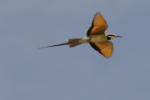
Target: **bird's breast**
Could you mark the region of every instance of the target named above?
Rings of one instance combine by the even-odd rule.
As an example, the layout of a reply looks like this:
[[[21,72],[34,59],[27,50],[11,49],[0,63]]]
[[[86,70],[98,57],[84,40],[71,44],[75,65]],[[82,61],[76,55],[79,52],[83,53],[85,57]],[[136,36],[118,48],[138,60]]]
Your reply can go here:
[[[97,43],[102,42],[103,42],[107,41],[107,37],[104,35],[93,35],[91,36],[90,37],[90,42],[96,43],[99,42]]]

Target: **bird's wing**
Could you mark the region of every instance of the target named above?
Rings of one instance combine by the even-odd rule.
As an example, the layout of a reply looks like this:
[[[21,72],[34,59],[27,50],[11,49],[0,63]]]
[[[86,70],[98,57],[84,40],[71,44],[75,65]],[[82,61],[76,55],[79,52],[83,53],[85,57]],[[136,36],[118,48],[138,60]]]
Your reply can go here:
[[[97,51],[101,54],[106,58],[108,58],[112,56],[113,52],[113,43],[109,41],[105,41],[107,42],[97,43],[90,43],[91,46]]]
[[[88,31],[87,32],[87,36],[95,34],[104,34],[104,32],[108,27],[106,20],[104,18],[100,12],[97,12],[94,17],[92,23],[92,24]]]

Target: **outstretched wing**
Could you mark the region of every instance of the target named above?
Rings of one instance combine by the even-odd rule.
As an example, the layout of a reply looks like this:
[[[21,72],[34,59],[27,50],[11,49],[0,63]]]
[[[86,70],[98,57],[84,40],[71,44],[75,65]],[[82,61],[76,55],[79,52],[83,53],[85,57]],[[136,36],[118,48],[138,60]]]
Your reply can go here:
[[[108,58],[112,56],[113,52],[113,46],[112,42],[108,41],[100,43],[90,43],[91,46],[97,51],[105,57]]]
[[[87,32],[87,36],[97,34],[104,34],[104,32],[108,27],[106,20],[104,18],[100,12],[97,12],[94,17],[92,23],[92,24],[88,31]]]

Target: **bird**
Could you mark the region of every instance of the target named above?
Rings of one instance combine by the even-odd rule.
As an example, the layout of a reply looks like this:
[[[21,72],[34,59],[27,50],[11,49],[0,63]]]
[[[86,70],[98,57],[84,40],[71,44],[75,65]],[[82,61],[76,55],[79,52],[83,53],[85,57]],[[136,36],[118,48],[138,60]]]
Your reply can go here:
[[[108,29],[108,25],[106,21],[101,13],[101,12],[98,11],[94,16],[92,21],[91,25],[87,31],[87,32],[86,36],[85,36],[81,38],[72,38],[68,39],[68,41],[67,42],[54,45],[44,46],[46,47],[40,47],[42,48],[46,48],[55,47],[59,46],[68,45],[70,48],[75,47],[79,45],[89,43],[93,49],[94,49],[100,54],[106,58],[108,58],[112,57],[113,51],[113,45],[112,40],[117,38],[121,38],[123,36],[115,35],[114,33],[110,33],[107,29]]]

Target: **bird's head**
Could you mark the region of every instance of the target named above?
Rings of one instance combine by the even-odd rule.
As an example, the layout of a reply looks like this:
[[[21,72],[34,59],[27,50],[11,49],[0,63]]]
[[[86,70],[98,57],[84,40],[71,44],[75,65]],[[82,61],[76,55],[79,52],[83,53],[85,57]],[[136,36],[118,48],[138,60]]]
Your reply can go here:
[[[117,35],[113,33],[105,32],[105,34],[108,40],[112,40],[118,38],[122,38],[122,36]]]

